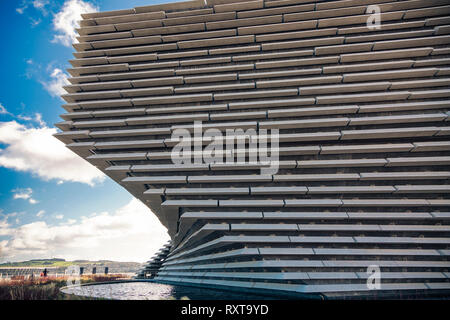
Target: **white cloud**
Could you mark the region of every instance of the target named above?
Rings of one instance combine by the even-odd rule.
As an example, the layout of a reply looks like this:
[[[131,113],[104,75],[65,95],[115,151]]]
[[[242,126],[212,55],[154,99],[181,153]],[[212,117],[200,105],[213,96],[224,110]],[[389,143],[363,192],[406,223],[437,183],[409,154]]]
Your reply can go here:
[[[27,200],[30,204],[34,204],[38,203],[38,201],[32,197],[33,190],[30,188],[25,188],[23,189],[16,189],[12,190],[13,194],[13,199],[17,200],[18,199]]]
[[[68,260],[83,259],[95,260],[100,259],[107,259],[121,261],[134,261],[143,262],[149,259],[163,244],[169,240],[166,229],[162,226],[154,214],[142,203],[136,199],[132,199],[129,203],[112,213],[105,212],[92,216],[87,215],[77,222],[73,220],[57,225],[49,225],[45,222],[41,221],[26,224],[14,229],[5,222],[0,221],[0,234],[8,235],[10,239],[0,242],[1,261],[15,261],[27,259],[47,257],[63,257]]]
[[[0,236],[8,235],[9,233],[8,229],[10,226],[10,224],[8,222],[9,219],[16,217],[22,213],[14,212],[13,212],[6,214],[3,213],[3,210],[0,209],[0,218],[2,217],[4,218],[0,219]],[[16,218],[15,221],[18,221],[18,218]]]
[[[38,9],[42,9],[50,2],[47,0],[34,0],[32,3],[35,8]]]
[[[20,13],[18,14],[22,14],[24,13],[27,8],[28,10],[29,4],[30,3],[26,0],[23,0],[21,3],[20,7],[16,8],[16,12]]]
[[[2,219],[4,220],[0,220],[0,236],[6,236],[10,235],[12,231],[11,226],[7,221],[6,219]],[[3,258],[2,253],[2,242],[0,242],[0,260]],[[6,242],[5,243],[6,245]]]
[[[69,76],[63,69],[60,64],[55,61],[51,62],[45,67],[29,58],[26,62],[27,66],[25,75],[28,80],[33,78],[38,81],[51,96],[60,98],[62,95],[67,93],[63,87],[70,84],[68,80]]]
[[[36,215],[37,217],[41,217],[45,214],[45,210],[40,210]]]
[[[23,115],[19,115],[15,116],[11,114],[11,116],[15,117],[15,118],[29,122],[34,122],[40,125],[41,127],[46,126],[45,120],[44,122],[40,113],[35,113],[34,117]]]
[[[10,115],[10,111],[9,113],[8,111],[0,102],[0,115],[2,114],[6,114]]]
[[[43,115],[39,113],[35,113],[35,116],[33,120],[36,122],[42,127],[46,126],[46,124],[44,120],[43,122],[42,116]]]
[[[51,96],[55,97],[59,97],[67,92],[63,89],[63,86],[70,84],[68,80],[67,81],[68,76],[64,71],[58,68],[54,68],[50,75],[51,80],[47,81],[42,81],[42,83],[45,89],[49,92]]]
[[[12,220],[17,226],[20,222],[20,218],[19,220],[18,216],[23,214],[23,212],[13,212],[6,214],[5,215],[1,209],[0,210],[0,236],[7,236],[11,235],[12,230],[10,221]],[[0,246],[0,259],[1,257],[1,244]]]
[[[18,115],[17,118],[21,120],[27,121],[31,121],[33,120],[32,117],[23,115]]]
[[[102,172],[68,149],[66,148],[64,144],[53,136],[57,132],[57,128],[51,128],[46,126],[34,127],[28,127],[15,121],[0,122],[0,143],[8,146],[2,150],[0,147],[0,166],[24,172],[30,172],[45,180],[50,180],[54,179],[61,181],[79,182],[93,185],[97,182],[103,181],[105,177]]]
[[[54,29],[58,34],[55,35],[52,42],[59,43],[63,44],[65,46],[69,46],[76,41],[76,37],[77,35],[75,30],[78,26],[78,21],[81,20],[81,14],[86,13],[95,12],[99,9],[89,2],[80,0],[67,0],[63,5],[60,11],[54,15],[53,24]]]
[[[30,19],[30,23],[33,28],[39,25],[42,21],[40,18],[35,19],[31,17],[28,19]]]
[[[64,217],[64,215],[60,214],[58,215],[56,215],[55,218],[59,220],[62,220]]]
[[[48,16],[48,9],[47,7],[49,6],[50,2],[49,0],[23,0],[18,8],[16,8],[16,12],[22,15],[30,8],[34,9],[38,12],[44,16]],[[30,15],[28,18],[29,19],[32,26],[33,27],[34,27],[41,23],[42,20],[38,17],[34,17]],[[36,12],[35,12],[31,14],[36,14]]]

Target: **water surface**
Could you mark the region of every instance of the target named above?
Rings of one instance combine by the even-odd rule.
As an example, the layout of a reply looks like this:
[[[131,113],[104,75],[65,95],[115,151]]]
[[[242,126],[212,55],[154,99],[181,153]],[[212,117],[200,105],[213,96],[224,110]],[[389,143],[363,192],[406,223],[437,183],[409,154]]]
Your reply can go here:
[[[156,300],[179,299],[183,299],[200,300],[204,299],[215,300],[229,299],[240,300],[255,300],[274,299],[274,297],[244,293],[183,286],[162,284],[150,282],[126,282],[124,283],[100,284],[96,285],[76,286],[64,289],[61,291],[67,294],[72,294],[80,296],[98,298],[120,300]]]

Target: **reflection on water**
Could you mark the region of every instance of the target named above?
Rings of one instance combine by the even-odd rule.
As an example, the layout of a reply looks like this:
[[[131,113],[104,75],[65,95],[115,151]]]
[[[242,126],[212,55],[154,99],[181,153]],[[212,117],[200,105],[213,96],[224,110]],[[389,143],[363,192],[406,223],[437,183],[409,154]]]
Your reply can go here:
[[[209,299],[212,300],[231,299],[238,300],[251,300],[274,299],[274,297],[263,296],[244,293],[237,293],[225,291],[201,288],[161,284],[149,282],[127,282],[125,283],[101,284],[97,285],[79,286],[70,287],[62,290],[63,293],[87,297],[120,300],[154,300],[177,299],[187,298],[193,300]]]

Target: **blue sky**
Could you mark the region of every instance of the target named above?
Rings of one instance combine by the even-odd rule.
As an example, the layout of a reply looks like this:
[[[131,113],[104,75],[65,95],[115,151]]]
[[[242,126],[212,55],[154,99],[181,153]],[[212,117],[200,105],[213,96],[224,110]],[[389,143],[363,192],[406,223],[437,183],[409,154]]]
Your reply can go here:
[[[0,0],[0,34],[2,41],[0,83],[0,262],[15,261],[32,258],[57,257],[72,259],[107,259],[144,261],[167,239],[164,230],[148,209],[129,195],[126,191],[85,162],[61,147],[58,141],[50,136],[56,131],[53,124],[60,121],[59,115],[65,111],[60,106],[64,103],[58,96],[66,79],[65,69],[70,67],[68,60],[73,58],[73,48],[67,44],[71,41],[73,16],[92,8],[99,11],[115,10],[160,3],[166,1],[136,0],[121,1],[117,0],[62,0],[58,1],[40,0]]]

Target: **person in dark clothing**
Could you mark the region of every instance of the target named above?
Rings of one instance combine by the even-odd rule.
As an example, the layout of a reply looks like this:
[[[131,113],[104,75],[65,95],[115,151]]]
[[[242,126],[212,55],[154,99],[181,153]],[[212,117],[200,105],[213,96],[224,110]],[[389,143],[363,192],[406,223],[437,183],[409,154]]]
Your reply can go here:
[[[45,268],[43,272],[43,276],[46,277],[47,277],[48,272],[46,268]]]

